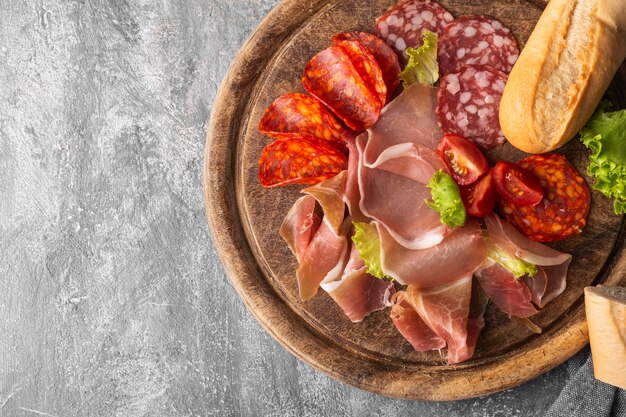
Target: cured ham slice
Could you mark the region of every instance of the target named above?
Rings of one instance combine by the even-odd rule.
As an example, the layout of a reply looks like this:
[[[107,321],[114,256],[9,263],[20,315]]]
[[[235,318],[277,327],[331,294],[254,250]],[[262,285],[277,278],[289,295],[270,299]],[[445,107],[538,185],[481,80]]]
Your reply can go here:
[[[445,340],[448,348],[448,363],[455,364],[467,359],[471,356],[473,349],[468,346],[468,319],[472,289],[472,276],[470,275],[451,283],[426,289],[420,289],[409,285],[406,290],[409,301],[415,308],[422,319],[438,336]]]
[[[309,245],[296,271],[300,296],[302,300],[307,300],[315,295],[319,286],[323,281],[330,282],[337,280],[341,275],[347,261],[349,244],[347,236],[347,231],[350,224],[347,220],[342,227],[342,233],[337,235],[329,221],[324,218]]]
[[[314,213],[315,205],[315,199],[310,196],[303,196],[296,201],[285,218],[280,228],[279,232],[281,236],[286,242],[299,263],[305,254],[310,242],[311,238],[319,226],[321,219]]]
[[[372,312],[384,309],[388,304],[390,295],[395,292],[395,288],[392,282],[384,280],[377,279],[366,272],[366,266],[359,257],[358,252],[353,245],[351,252],[350,257],[340,280],[331,282],[324,282],[320,285],[333,299],[337,303],[352,322],[359,322]]]
[[[343,194],[345,203],[347,204],[350,215],[354,222],[361,222],[368,221],[365,215],[361,211],[359,206],[360,196],[358,180],[359,153],[356,144],[356,137],[346,138],[346,144],[349,151],[348,165],[346,177],[345,189]],[[367,135],[366,131],[363,135]]]
[[[430,208],[424,201],[430,197],[430,193],[425,185],[406,177],[382,170],[368,168],[363,165],[363,147],[367,138],[363,136],[358,136],[356,143],[360,156],[358,175],[359,188],[361,196],[359,206],[362,213],[382,224],[398,243],[410,249],[423,249],[432,247],[440,243],[449,232],[450,228],[442,224],[438,213]],[[401,196],[401,204],[399,204],[398,196]]]
[[[446,344],[445,340],[432,331],[419,315],[412,305],[406,300],[406,292],[400,291],[393,295],[391,299],[392,305],[390,316],[395,326],[402,335],[413,347],[416,351],[421,352],[444,348]]]
[[[381,166],[388,160],[400,157],[404,152],[406,157],[412,158],[413,153],[420,154],[425,153],[427,149],[434,151],[444,134],[437,122],[436,112],[437,100],[437,88],[417,83],[409,87],[388,105],[384,108],[376,124],[368,130],[368,137],[367,144],[364,149],[364,165],[371,168]],[[391,151],[384,152],[388,149],[400,144],[409,144]],[[393,164],[389,164],[384,168],[392,168]]]
[[[345,217],[345,206],[344,197],[347,171],[345,170],[337,175],[329,179],[323,181],[313,186],[303,189],[302,193],[307,194],[315,198],[322,208],[325,218],[330,224],[336,233],[340,233],[340,229]]]
[[[476,272],[476,276],[481,286],[490,299],[505,313],[514,316],[524,318],[534,315],[539,311],[531,304],[532,294],[529,288],[521,281],[515,278],[513,274],[498,263],[490,262],[484,268]]]
[[[568,268],[573,256],[560,252],[541,243],[533,241],[525,237],[513,226],[493,213],[484,218],[488,234],[495,245],[527,262],[540,266],[538,274],[533,277],[525,277],[524,281],[531,290],[533,300],[539,307],[543,307],[549,302],[562,293],[566,287],[566,280]]]
[[[428,249],[416,250],[408,249],[397,242],[385,228],[377,224],[381,245],[381,265],[384,273],[404,285],[412,285],[419,288],[426,288],[446,284],[472,274],[484,261],[487,252],[487,248],[483,239],[479,224],[474,220],[469,220],[465,226],[456,229],[439,244]]]

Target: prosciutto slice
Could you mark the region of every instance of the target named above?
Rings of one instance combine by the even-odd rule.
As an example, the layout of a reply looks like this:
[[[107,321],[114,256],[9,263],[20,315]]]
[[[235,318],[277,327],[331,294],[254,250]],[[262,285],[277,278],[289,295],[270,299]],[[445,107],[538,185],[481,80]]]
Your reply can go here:
[[[313,237],[296,271],[299,288],[299,293],[302,300],[307,300],[315,295],[319,286],[323,281],[330,282],[337,280],[341,276],[348,257],[349,242],[347,236],[350,224],[347,220],[342,227],[342,233],[336,234],[331,224],[325,217],[322,221],[320,226]]]
[[[358,172],[359,191],[361,196],[359,206],[362,213],[380,223],[398,243],[409,249],[423,249],[432,247],[440,243],[451,229],[441,223],[439,214],[426,205],[425,200],[430,198],[430,193],[425,185],[406,177],[382,170],[365,167],[363,163],[363,149],[367,136],[358,136],[356,143],[360,158]]]
[[[447,363],[456,364],[469,358],[473,351],[473,347],[468,346],[468,319],[472,289],[472,276],[470,275],[451,283],[426,289],[422,289],[409,285],[406,290],[409,300],[425,323],[440,337],[445,340],[448,348]]]
[[[335,176],[310,187],[303,189],[302,193],[310,195],[319,203],[323,210],[325,219],[329,222],[335,232],[339,235],[341,226],[344,220],[345,214],[345,206],[344,197],[347,172],[344,170]]]
[[[452,282],[466,276],[470,276],[485,260],[487,249],[478,223],[474,220],[469,220],[465,226],[456,229],[439,244],[428,249],[416,250],[408,249],[398,243],[386,228],[374,222],[378,229],[381,245],[381,265],[384,273],[393,278],[398,282],[405,285],[409,284],[419,288],[427,288]]]
[[[389,154],[384,152],[395,145],[404,144],[409,144],[412,146],[395,149],[393,158],[398,158],[398,149],[402,149],[410,154],[425,149],[435,150],[438,143],[444,134],[437,122],[436,112],[437,100],[437,88],[417,83],[406,89],[383,109],[377,123],[367,131],[369,138],[364,149],[364,165],[368,167],[380,166],[386,160],[392,159]]]
[[[388,304],[390,295],[396,291],[393,282],[377,279],[366,272],[366,266],[360,258],[357,250],[353,244],[348,263],[346,265],[341,279],[333,282],[324,282],[320,285],[333,299],[337,303],[352,322],[359,322],[372,312],[384,309]]]
[[[286,242],[299,263],[307,250],[311,238],[319,226],[321,219],[314,213],[315,205],[315,199],[310,196],[303,196],[296,201],[285,218],[280,228],[279,232],[281,236]]]
[[[391,299],[392,305],[390,316],[395,326],[402,335],[413,347],[416,351],[421,352],[444,348],[446,344],[445,340],[432,331],[419,315],[413,306],[407,300],[406,292],[400,291],[393,295]]]
[[[484,218],[488,234],[495,245],[525,261],[541,267],[534,277],[525,277],[523,281],[531,291],[532,301],[541,308],[562,293],[566,287],[566,280],[568,268],[572,258],[571,254],[562,253],[543,244],[531,240],[522,235],[515,227],[493,213]]]
[[[521,281],[515,278],[513,274],[498,263],[489,261],[485,267],[475,273],[476,276],[482,288],[490,299],[505,313],[516,317],[525,318],[538,313],[538,311],[531,302],[532,298],[532,294],[529,288]]]
[[[359,153],[356,144],[356,137],[348,137],[346,140],[346,145],[349,151],[348,164],[346,178],[345,189],[343,195],[345,203],[347,204],[350,215],[355,222],[364,222],[368,221],[367,217],[362,213],[359,206],[360,194],[358,179]],[[367,131],[362,134],[367,136]]]

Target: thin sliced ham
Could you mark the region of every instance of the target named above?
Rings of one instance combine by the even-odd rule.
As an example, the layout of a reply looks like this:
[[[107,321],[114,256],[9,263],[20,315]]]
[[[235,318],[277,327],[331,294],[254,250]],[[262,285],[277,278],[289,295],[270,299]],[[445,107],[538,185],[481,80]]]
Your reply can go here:
[[[381,155],[389,148],[395,145],[410,143],[418,153],[422,148],[435,150],[438,143],[444,134],[437,122],[436,110],[437,104],[437,88],[417,83],[407,88],[383,109],[377,123],[367,131],[369,138],[364,149],[364,165],[370,167],[382,164]],[[390,159],[388,154],[383,159]]]
[[[345,188],[343,196],[344,196],[344,200],[348,207],[349,212],[354,222],[368,222],[368,219],[361,211],[359,206],[360,194],[358,179],[359,153],[356,144],[356,137],[348,137],[346,140],[346,145],[349,151]],[[364,135],[368,135],[365,131]]]
[[[371,164],[364,164],[368,168],[375,168],[401,175],[426,185],[434,173],[441,170],[449,174],[449,169],[443,160],[431,149],[418,146],[412,143],[402,143],[391,146],[383,151],[375,162]]]
[[[339,234],[345,215],[345,206],[344,197],[346,186],[347,171],[345,169],[335,176],[312,186],[305,188],[302,193],[310,195],[319,203],[323,210],[325,219],[329,222],[335,232]]]
[[[382,224],[398,243],[409,249],[423,249],[432,247],[440,243],[446,235],[450,232],[450,228],[441,223],[439,214],[428,206],[424,201],[430,198],[430,193],[425,185],[406,177],[383,170],[368,168],[363,165],[363,157],[362,152],[365,145],[366,136],[358,136],[356,143],[360,156],[358,172],[358,177],[360,196],[359,206],[362,213]]]
[[[328,293],[344,312],[352,322],[359,322],[372,312],[381,310],[388,306],[390,295],[396,291],[393,283],[389,281],[377,279],[366,272],[366,265],[360,257],[355,245],[352,245],[349,258],[342,274],[341,279],[330,282],[322,282],[320,287]]]
[[[392,305],[390,316],[395,326],[402,335],[413,347],[416,351],[421,352],[433,350],[438,350],[444,348],[446,344],[445,340],[432,331],[422,319],[413,306],[406,300],[406,292],[400,291],[393,295],[391,299]]]
[[[279,230],[280,235],[286,242],[299,263],[306,252],[312,237],[319,226],[321,219],[314,213],[315,207],[315,199],[310,196],[303,196],[296,201],[285,218]]]
[[[384,273],[404,285],[412,285],[419,288],[426,288],[445,284],[470,275],[484,262],[487,250],[479,224],[474,220],[469,220],[465,226],[457,228],[440,243],[428,249],[416,250],[407,249],[396,241],[386,228],[375,222],[379,233],[381,245],[381,265]]]
[[[540,267],[537,274],[533,277],[524,277],[523,281],[528,287],[531,292],[532,301],[541,308],[565,291],[568,267],[572,259],[570,254],[563,253],[541,243],[533,241],[525,237],[513,226],[493,213],[484,218],[487,229],[487,233],[495,245],[513,255],[527,262],[532,263]]]
[[[331,224],[325,217],[310,243],[305,254],[302,258],[296,272],[299,288],[299,292],[301,300],[306,300],[314,296],[322,282],[331,282],[337,280],[341,276],[348,259],[349,241],[347,236],[350,224],[348,219],[342,227],[342,233],[336,234]]]
[[[504,313],[514,316],[524,318],[531,316],[538,313],[538,311],[531,302],[532,298],[532,294],[529,288],[521,281],[515,278],[512,273],[499,264],[491,261],[487,261],[485,267],[476,272],[475,275],[486,294]]]
[[[413,305],[424,322],[440,337],[446,341],[448,353],[447,359],[449,364],[455,364],[470,358],[474,348],[468,345],[468,319],[472,289],[472,276],[469,275],[454,282],[436,287],[421,289],[409,285],[406,290],[409,302]]]

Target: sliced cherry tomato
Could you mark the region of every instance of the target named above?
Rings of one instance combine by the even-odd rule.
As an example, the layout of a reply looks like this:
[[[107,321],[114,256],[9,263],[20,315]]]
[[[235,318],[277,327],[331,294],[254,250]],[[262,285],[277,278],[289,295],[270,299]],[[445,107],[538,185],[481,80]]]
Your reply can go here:
[[[529,171],[515,164],[505,161],[499,161],[491,171],[495,185],[501,197],[510,203],[519,206],[532,206],[536,205],[543,199],[544,191],[538,179]]]
[[[466,138],[459,136],[450,134],[446,134],[440,142],[437,148],[437,153],[446,163],[455,181],[460,185],[468,185],[473,183],[489,170],[488,161],[480,149],[474,144]]]
[[[472,185],[460,187],[462,197],[467,213],[475,217],[483,217],[492,212],[498,199],[498,192],[495,186],[491,173],[487,173]]]

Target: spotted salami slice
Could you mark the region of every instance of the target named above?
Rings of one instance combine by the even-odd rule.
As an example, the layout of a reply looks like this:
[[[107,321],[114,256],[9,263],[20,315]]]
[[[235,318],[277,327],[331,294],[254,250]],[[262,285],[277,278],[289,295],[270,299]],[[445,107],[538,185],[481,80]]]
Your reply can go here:
[[[323,105],[320,101],[310,95],[299,93],[290,93],[278,97],[267,109],[259,124],[259,131],[268,136],[278,139],[284,138],[313,137],[343,147],[341,140],[343,128],[337,119]]]
[[[499,209],[502,215],[521,232],[530,239],[541,242],[547,242],[561,240],[580,233],[585,227],[590,207],[590,191],[582,176],[578,172],[563,155],[551,154],[549,155],[534,155],[521,160],[518,165],[532,172],[539,180],[544,190],[544,196],[541,202],[535,206],[517,206],[502,199],[499,203]]]
[[[378,102],[381,108],[386,104],[387,88],[383,78],[381,69],[374,57],[365,46],[355,40],[336,40],[335,45],[341,48],[346,53],[355,69],[366,86],[372,95]]]
[[[333,42],[345,40],[354,40],[358,41],[372,54],[379,65],[382,72],[382,76],[387,88],[387,102],[390,101],[399,83],[399,75],[401,70],[397,55],[386,42],[377,36],[366,32],[350,32],[334,35]]]
[[[376,30],[379,36],[385,40],[397,53],[403,65],[408,61],[408,56],[405,51],[407,47],[419,47],[422,43],[422,38],[423,32],[427,30],[439,34],[441,34],[445,27],[453,20],[453,16],[443,7],[438,3],[427,0],[408,0],[400,2],[386,11],[383,15],[376,20]]]
[[[495,68],[509,74],[519,55],[517,42],[511,31],[499,21],[486,16],[464,16],[454,20],[446,26],[439,39],[438,46],[438,58],[440,73],[445,74],[457,71],[467,65],[483,65]]]
[[[506,74],[493,68],[484,66],[469,66],[458,71],[444,75],[441,79],[436,112],[439,125],[444,131],[468,138],[483,150],[488,150],[504,142],[505,138],[500,128],[499,119],[499,107],[501,98],[507,78]]]
[[[280,139],[265,147],[261,154],[259,162],[259,179],[262,186],[271,187],[293,184],[315,184],[336,175],[347,167],[347,159],[346,155],[331,145],[313,138],[292,138],[288,139]]]
[[[379,99],[372,94],[363,80],[347,54],[341,47],[333,45],[320,52],[309,61],[306,67],[302,82],[305,90],[321,101],[352,129],[358,132],[364,131],[375,123],[379,116],[382,106]]]

